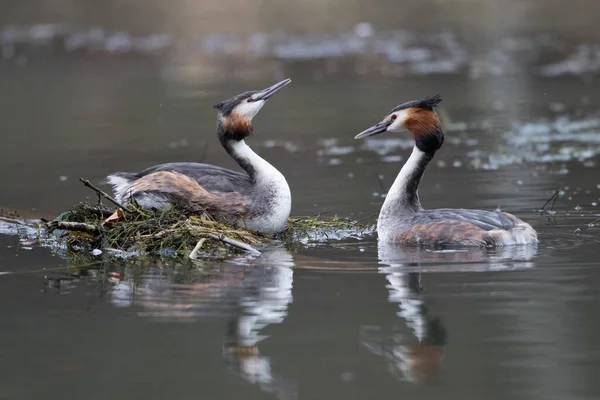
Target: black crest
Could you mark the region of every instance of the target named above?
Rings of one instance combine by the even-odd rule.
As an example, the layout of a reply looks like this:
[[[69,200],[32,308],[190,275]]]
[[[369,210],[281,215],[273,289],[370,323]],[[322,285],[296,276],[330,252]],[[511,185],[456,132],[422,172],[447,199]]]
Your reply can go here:
[[[419,100],[415,100],[404,103],[397,106],[391,111],[393,112],[400,111],[405,109],[412,108],[420,108],[432,110],[439,105],[442,100],[441,96],[437,93],[436,95]]]
[[[220,114],[226,117],[229,116],[235,107],[247,99],[255,93],[255,91],[249,91],[244,93],[237,95],[227,100],[225,100],[214,105],[213,104],[213,108],[219,110]]]

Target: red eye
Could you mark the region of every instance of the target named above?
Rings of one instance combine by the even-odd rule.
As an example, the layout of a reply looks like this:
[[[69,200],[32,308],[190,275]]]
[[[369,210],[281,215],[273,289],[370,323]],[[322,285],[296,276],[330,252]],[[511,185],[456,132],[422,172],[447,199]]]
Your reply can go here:
[[[248,98],[247,101],[248,102],[252,102],[252,98]]]
[[[397,115],[393,114],[391,116],[391,120],[395,120],[397,117]]]

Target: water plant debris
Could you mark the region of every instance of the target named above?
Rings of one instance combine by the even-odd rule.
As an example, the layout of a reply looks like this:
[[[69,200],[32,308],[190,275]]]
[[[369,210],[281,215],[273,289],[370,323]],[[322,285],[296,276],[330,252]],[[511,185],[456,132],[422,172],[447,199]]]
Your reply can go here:
[[[289,218],[285,231],[275,235],[266,235],[220,221],[205,212],[190,213],[174,207],[168,210],[158,211],[143,210],[134,204],[126,207],[87,180],[80,178],[81,182],[98,195],[98,204],[83,202],[76,205],[52,219],[28,224],[37,231],[39,241],[52,241],[71,252],[101,256],[114,255],[124,257],[150,257],[155,256],[181,258],[221,258],[237,254],[261,255],[259,248],[270,245],[282,245],[292,250],[300,246],[313,246],[328,240],[362,236],[373,232],[375,227],[335,216],[326,218],[321,215]],[[24,219],[11,215],[4,218],[6,223],[25,224]],[[102,203],[103,198],[112,203],[110,207]]]

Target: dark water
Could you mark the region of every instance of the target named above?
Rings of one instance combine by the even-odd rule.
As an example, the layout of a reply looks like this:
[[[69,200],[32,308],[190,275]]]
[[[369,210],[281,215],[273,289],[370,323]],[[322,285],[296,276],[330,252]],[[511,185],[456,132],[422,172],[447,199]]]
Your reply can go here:
[[[235,168],[216,141],[214,103],[239,92],[261,88],[286,75],[294,82],[272,100],[255,120],[256,133],[248,142],[287,176],[294,196],[293,215],[305,215],[325,211],[358,219],[377,214],[384,193],[410,151],[411,141],[399,134],[361,142],[351,139],[398,103],[439,92],[445,97],[441,113],[448,139],[425,175],[420,194],[425,208],[456,207],[508,210],[531,223],[540,234],[540,248],[445,253],[378,247],[375,237],[331,242],[292,253],[274,247],[258,258],[179,265],[98,264],[92,268],[67,268],[76,261],[62,259],[47,249],[30,248],[13,236],[0,235],[0,399],[78,398],[339,399],[387,398],[595,399],[600,397],[599,307],[600,179],[600,117],[597,112],[600,86],[594,77],[542,78],[525,74],[478,78],[463,74],[397,78],[368,75],[314,74],[321,66],[288,64],[276,72],[225,80],[220,72],[182,74],[156,58],[52,57],[25,64],[0,63],[0,183],[0,206],[20,209],[25,215],[51,217],[91,194],[77,182],[80,175],[99,184],[110,171],[133,171],[164,161],[199,160]],[[540,215],[539,209],[556,190],[561,191],[552,213]]]

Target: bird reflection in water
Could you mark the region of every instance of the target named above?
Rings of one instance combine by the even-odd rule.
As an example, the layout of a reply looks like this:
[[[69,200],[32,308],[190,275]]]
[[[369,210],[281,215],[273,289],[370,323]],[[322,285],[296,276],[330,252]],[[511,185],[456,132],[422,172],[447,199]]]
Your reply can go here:
[[[422,283],[423,274],[439,272],[478,272],[526,269],[534,267],[532,260],[538,250],[534,247],[508,247],[494,250],[474,249],[455,251],[432,251],[421,249],[405,249],[389,244],[379,243],[379,272],[385,275],[388,282],[388,301],[399,305],[397,316],[404,320],[409,332],[394,328],[390,334],[379,327],[365,326],[361,327],[361,342],[372,353],[385,358],[390,371],[401,380],[419,384],[429,382],[439,377],[446,351],[448,335],[441,319],[432,311],[435,307],[427,302]]]
[[[293,264],[293,259],[290,253],[283,249],[277,249],[264,254],[266,264],[273,267],[256,267],[252,270],[255,274],[248,282],[248,287],[252,287],[241,300],[239,304],[240,308],[237,317],[230,319],[223,341],[223,358],[230,371],[237,374],[250,383],[258,385],[262,390],[274,393],[278,399],[296,399],[298,396],[297,381],[282,378],[273,374],[270,358],[262,355],[257,344],[268,337],[260,334],[266,326],[283,322],[287,314],[288,305],[292,302]]]
[[[269,325],[282,323],[287,315],[287,309],[292,300],[293,268],[294,264],[292,255],[282,247],[266,250],[259,258],[252,260],[242,258],[221,265],[218,270],[207,275],[191,274],[183,279],[173,270],[153,270],[134,286],[128,278],[114,286],[112,293],[113,304],[120,306],[136,306],[138,315],[160,321],[191,322],[213,317],[227,317],[227,322],[222,344],[224,362],[229,371],[265,391],[275,394],[278,399],[297,399],[297,381],[281,378],[275,374],[270,357],[260,354],[259,343],[268,337],[261,332]]]

